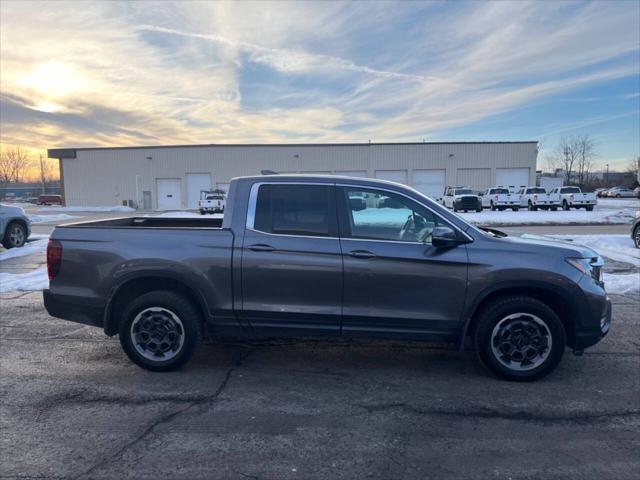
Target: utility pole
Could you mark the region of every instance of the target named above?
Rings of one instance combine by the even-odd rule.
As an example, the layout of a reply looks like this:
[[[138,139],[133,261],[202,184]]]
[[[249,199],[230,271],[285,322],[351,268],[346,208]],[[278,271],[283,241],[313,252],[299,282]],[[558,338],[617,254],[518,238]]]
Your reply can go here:
[[[40,165],[41,180],[42,188],[42,194],[46,194],[46,181],[44,169],[44,164],[42,156],[42,154],[39,155]]]
[[[607,162],[606,167],[605,185],[605,188],[608,188],[609,183],[608,178],[609,180],[609,165]]]

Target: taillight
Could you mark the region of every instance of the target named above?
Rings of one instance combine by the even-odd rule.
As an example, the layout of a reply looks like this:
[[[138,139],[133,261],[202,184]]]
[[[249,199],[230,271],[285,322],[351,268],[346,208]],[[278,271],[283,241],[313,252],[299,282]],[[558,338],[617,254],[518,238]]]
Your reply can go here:
[[[47,246],[47,251],[46,255],[47,259],[47,268],[49,280],[51,280],[59,273],[61,265],[62,257],[62,246],[59,241],[50,239]]]

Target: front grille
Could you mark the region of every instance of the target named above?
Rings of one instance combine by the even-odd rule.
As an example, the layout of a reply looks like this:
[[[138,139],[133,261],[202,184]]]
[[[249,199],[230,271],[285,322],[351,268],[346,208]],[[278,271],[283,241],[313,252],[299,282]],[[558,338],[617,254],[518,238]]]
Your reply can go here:
[[[476,209],[478,205],[478,200],[476,197],[470,196],[464,196],[466,197],[461,197],[455,201],[458,208],[463,209]]]

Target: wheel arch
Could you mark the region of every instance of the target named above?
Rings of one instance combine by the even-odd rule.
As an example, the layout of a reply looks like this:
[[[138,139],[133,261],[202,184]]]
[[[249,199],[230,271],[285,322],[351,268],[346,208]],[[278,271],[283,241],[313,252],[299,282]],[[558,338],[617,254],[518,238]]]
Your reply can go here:
[[[22,226],[25,230],[25,235],[29,235],[29,228],[27,222],[23,218],[19,217],[15,217],[7,220],[4,230],[2,232],[2,236],[0,239],[0,241],[4,241],[10,226],[17,223]],[[25,238],[25,242],[28,240]]]
[[[208,307],[204,297],[201,292],[187,281],[179,277],[158,273],[146,273],[127,278],[111,289],[104,312],[104,330],[107,335],[112,336],[118,333],[119,323],[119,316],[130,301],[138,296],[152,291],[163,290],[173,291],[181,294],[191,301],[201,314],[201,321],[203,325],[208,315]]]
[[[553,289],[548,286],[515,284],[501,286],[484,292],[469,308],[459,341],[459,349],[464,347],[466,337],[473,334],[477,322],[482,312],[491,304],[501,298],[512,296],[524,296],[536,299],[546,304],[558,315],[565,329],[568,347],[573,347],[575,340],[575,326],[572,320],[577,313],[569,294],[555,287]]]

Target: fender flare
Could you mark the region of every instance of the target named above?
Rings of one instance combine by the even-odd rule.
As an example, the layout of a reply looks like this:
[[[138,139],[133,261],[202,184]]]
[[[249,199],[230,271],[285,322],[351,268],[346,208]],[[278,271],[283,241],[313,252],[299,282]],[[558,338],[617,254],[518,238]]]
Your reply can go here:
[[[103,327],[106,334],[111,336],[118,332],[114,330],[114,326],[111,318],[114,300],[117,296],[127,284],[133,281],[146,278],[165,279],[171,280],[182,284],[193,292],[199,307],[205,315],[210,316],[210,309],[205,297],[199,287],[179,273],[165,270],[155,269],[144,269],[126,274],[119,278],[109,289],[106,300],[103,316]]]
[[[470,324],[473,317],[477,311],[479,306],[490,296],[501,291],[507,291],[511,289],[526,288],[545,291],[551,294],[559,296],[563,299],[573,314],[578,310],[578,303],[570,292],[558,285],[551,284],[544,282],[525,280],[508,280],[490,286],[477,295],[473,301],[464,309],[462,327],[459,334],[457,345],[459,350],[462,350],[464,346],[464,340],[468,333]]]

